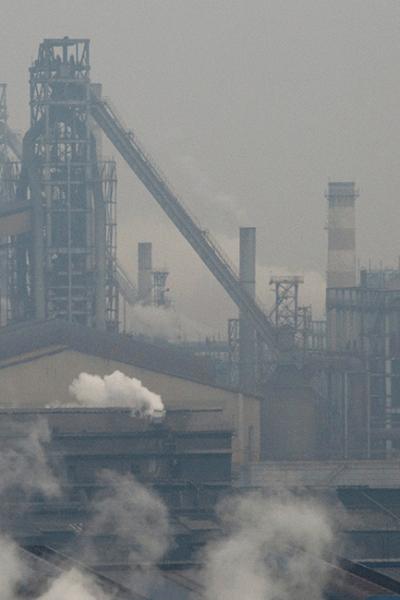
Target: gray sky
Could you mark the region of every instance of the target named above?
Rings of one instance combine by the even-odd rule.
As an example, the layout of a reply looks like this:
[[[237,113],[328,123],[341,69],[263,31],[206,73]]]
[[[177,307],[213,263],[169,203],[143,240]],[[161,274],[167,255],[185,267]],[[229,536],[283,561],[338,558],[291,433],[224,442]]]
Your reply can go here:
[[[257,225],[260,297],[266,298],[269,271],[306,272],[312,288],[306,300],[321,290],[317,272],[324,273],[326,260],[326,201],[323,195],[329,179],[354,179],[360,190],[358,205],[358,253],[362,263],[395,264],[400,253],[399,235],[400,143],[400,1],[383,0],[165,0],[0,0],[3,33],[0,39],[0,79],[8,83],[10,124],[23,131],[28,125],[28,68],[43,37],[90,37],[91,44],[92,79],[99,81],[125,121],[138,135],[187,204],[236,261],[238,225]],[[193,318],[224,328],[223,320],[236,311],[191,250],[120,160],[119,165],[119,256],[125,267],[135,273],[136,241],[153,240],[156,264],[171,268],[170,282],[177,308]]]

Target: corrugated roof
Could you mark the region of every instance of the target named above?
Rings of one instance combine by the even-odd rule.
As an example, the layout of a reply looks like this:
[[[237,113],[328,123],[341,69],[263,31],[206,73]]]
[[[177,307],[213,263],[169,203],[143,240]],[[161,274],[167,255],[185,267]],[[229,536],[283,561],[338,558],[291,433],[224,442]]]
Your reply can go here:
[[[76,324],[55,320],[47,321],[34,321],[0,329],[0,368],[7,365],[9,360],[21,356],[21,361],[33,359],[28,355],[42,349],[49,353],[53,350],[60,351],[66,348],[143,368],[213,385],[215,381],[213,367],[208,359],[193,356],[173,345],[160,345],[149,343],[135,337],[117,333],[102,331]]]

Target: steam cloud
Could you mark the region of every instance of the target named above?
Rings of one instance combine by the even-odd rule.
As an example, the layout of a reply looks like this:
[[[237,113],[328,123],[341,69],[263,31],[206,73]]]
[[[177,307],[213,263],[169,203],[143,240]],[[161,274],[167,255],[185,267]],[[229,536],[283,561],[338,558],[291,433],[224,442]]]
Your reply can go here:
[[[18,588],[27,576],[27,569],[25,564],[23,563],[16,545],[12,540],[2,534],[0,537],[0,552],[2,564],[2,568],[0,570],[0,587],[1,597],[5,600],[18,600],[17,592]]]
[[[36,600],[111,600],[111,598],[102,591],[89,576],[74,568],[62,574],[53,581],[49,589]]]
[[[332,525],[327,512],[315,502],[282,494],[267,498],[260,493],[225,499],[217,508],[225,534],[207,545],[202,555],[204,592],[206,600],[288,600],[295,597],[301,600],[321,600],[327,576],[325,565],[320,559],[331,550],[333,539]],[[127,558],[132,567],[128,578],[133,590],[144,593],[151,583],[154,570],[171,545],[172,535],[168,512],[162,500],[139,483],[132,475],[103,471],[97,476],[101,489],[92,501],[92,515],[83,535],[81,550],[87,560]],[[3,492],[18,485],[29,492],[37,488],[50,495],[58,492],[58,485],[47,463],[43,444],[49,437],[47,423],[38,422],[24,439],[17,441],[16,446],[0,454],[0,479]],[[0,534],[0,552],[3,567],[0,571],[0,595],[5,600],[22,600],[25,588],[35,576],[15,543],[4,534]],[[46,590],[37,593],[35,600],[112,600],[89,575],[73,568],[46,583]],[[112,556],[104,556],[88,541],[102,535],[111,535],[114,541],[100,551],[111,552]]]
[[[104,470],[98,477],[98,481],[103,489],[94,498],[92,504],[92,517],[86,529],[89,537],[99,535],[111,535],[114,539],[109,548],[113,560],[121,558],[125,561],[127,555],[132,567],[129,578],[135,589],[144,591],[149,584],[151,574],[170,545],[171,535],[168,512],[162,500],[139,483],[129,474],[124,475]],[[35,427],[26,440],[18,442],[19,449],[14,448],[3,455],[0,474],[5,477],[1,482],[5,493],[11,488],[21,486],[25,491],[38,490],[52,494],[58,492],[58,485],[45,460],[45,453],[39,440],[49,435],[46,423],[40,422],[40,428]],[[25,588],[29,588],[31,580],[35,585],[36,577],[17,545],[4,534],[0,533],[0,555],[2,559],[2,568],[0,572],[0,597],[5,600],[23,600]],[[111,600],[110,596],[104,592],[88,574],[73,567],[46,584],[46,590],[34,596],[37,600]],[[97,551],[86,538],[81,549],[87,560],[95,559]],[[25,483],[19,478],[28,476],[27,470],[30,465],[33,475]],[[16,465],[15,475],[11,475],[12,465]],[[25,459],[25,454],[28,449],[29,457]],[[33,481],[37,473],[36,485]]]
[[[93,518],[89,526],[90,534],[100,533],[115,536],[117,540],[113,544],[113,551],[128,553],[130,563],[152,566],[156,564],[167,551],[171,537],[169,521],[167,508],[160,498],[143,486],[131,474],[120,474],[106,470],[98,476],[99,483],[105,486],[105,491],[95,498],[93,504]]]
[[[132,307],[127,307],[127,332],[133,335],[139,335],[154,340],[167,340],[171,342],[178,342],[196,339],[200,339],[207,335],[211,336],[214,332],[213,328],[208,327],[185,316],[176,312],[173,307],[166,308],[154,306],[145,306],[137,304]]]
[[[30,579],[35,580],[35,575],[24,559],[18,548],[14,542],[5,536],[0,536],[0,552],[2,563],[2,567],[0,570],[0,591],[2,600],[21,600],[27,597],[26,592],[23,591],[29,584]],[[74,568],[63,573],[58,577],[50,582],[47,588],[44,592],[34,596],[36,600],[113,600],[101,590],[89,576]]]
[[[313,502],[281,496],[270,499],[263,498],[259,493],[226,501],[220,506],[219,513],[228,534],[207,546],[204,556],[205,565],[203,573],[205,595],[208,600],[288,600],[295,598],[302,600],[321,600],[327,575],[324,563],[319,560],[331,547],[333,536],[331,524],[327,514],[323,508]]]
[[[28,496],[37,491],[48,497],[57,496],[60,492],[59,484],[47,461],[44,445],[50,438],[50,432],[46,421],[40,420],[30,426],[28,430],[22,428],[13,439],[8,438],[6,447],[1,448],[0,457],[0,495],[2,496],[14,489],[22,490]]]
[[[75,397],[78,403],[83,406],[96,407],[122,406],[131,408],[134,416],[145,416],[154,414],[154,412],[163,411],[164,407],[161,397],[157,394],[152,392],[142,385],[141,381],[137,379],[128,377],[119,371],[115,371],[110,375],[103,377],[82,372],[72,383],[69,388],[71,395]]]

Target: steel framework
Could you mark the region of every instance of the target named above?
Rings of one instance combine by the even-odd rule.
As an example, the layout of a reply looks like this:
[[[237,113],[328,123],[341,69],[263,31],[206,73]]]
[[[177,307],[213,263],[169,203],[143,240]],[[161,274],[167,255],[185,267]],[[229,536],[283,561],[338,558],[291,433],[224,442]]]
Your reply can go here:
[[[299,285],[304,282],[303,276],[273,276],[270,280],[270,285],[273,285],[275,290],[275,303],[273,309],[270,314],[270,318],[274,320],[276,328],[288,328],[295,333],[298,331],[299,323],[299,305],[298,301],[299,293]]]
[[[7,85],[4,83],[0,83],[0,206],[3,211],[7,211],[11,203],[15,202],[17,195],[17,184],[20,173],[20,163],[14,160],[15,151],[17,144],[10,142],[15,142],[17,135],[10,136],[10,130],[8,126],[7,91]],[[16,268],[15,268],[17,257],[21,251],[22,237],[17,241],[15,236],[6,235],[2,232],[0,243],[0,275],[1,309],[0,321],[1,325],[6,324],[10,318],[12,305],[11,300],[11,294],[17,303],[16,292],[19,283],[16,278]]]
[[[93,121],[91,117],[91,95],[89,51],[89,39],[46,39],[40,46],[37,58],[30,69],[30,97],[31,127],[24,139],[20,189],[32,207],[32,232],[16,265],[16,279],[21,281],[16,296],[27,299],[22,309],[12,311],[15,318],[59,318],[101,328],[118,326],[118,295],[116,289],[116,228],[115,219],[116,185],[115,162],[99,162]]]

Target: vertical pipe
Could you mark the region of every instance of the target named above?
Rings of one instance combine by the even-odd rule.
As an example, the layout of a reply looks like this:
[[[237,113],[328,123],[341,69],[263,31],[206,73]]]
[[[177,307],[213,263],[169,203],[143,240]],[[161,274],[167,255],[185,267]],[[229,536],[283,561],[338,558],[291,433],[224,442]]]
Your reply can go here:
[[[67,241],[68,261],[67,260],[68,275],[67,319],[71,323],[73,320],[73,313],[72,290],[72,271],[73,267],[72,262],[72,233],[71,196],[71,170],[70,159],[68,156],[67,161],[67,201],[66,205],[67,211]]]
[[[96,296],[95,305],[95,324],[97,329],[105,329],[106,325],[106,210],[99,170],[96,158],[94,158],[93,174],[95,180],[94,189],[94,193],[95,245],[96,280],[95,285],[95,292]],[[92,137],[92,142],[94,145],[94,140]]]
[[[251,392],[255,392],[256,366],[256,332],[252,323],[248,316],[244,311],[240,311],[239,317],[240,321],[239,346],[239,379],[241,389]],[[240,228],[240,280],[243,287],[252,298],[255,298],[256,284],[255,278],[256,266],[256,228],[252,227]]]
[[[95,325],[97,329],[106,329],[106,276],[107,278],[106,249],[106,208],[101,178],[101,171],[99,167],[99,162],[102,156],[102,132],[96,122],[89,113],[88,116],[88,125],[90,132],[90,137],[91,155],[94,184],[93,188],[94,198],[94,226],[95,248],[96,279],[95,282]],[[87,95],[90,88],[100,99],[102,94],[102,85],[93,83],[87,89]]]
[[[385,382],[384,386],[385,394],[385,430],[390,433],[392,426],[392,363],[390,343],[390,332],[392,331],[390,320],[391,315],[385,302],[384,326],[385,334],[384,340],[385,364]],[[385,441],[386,458],[391,458],[392,450],[392,439],[388,437]]]
[[[366,374],[367,382],[367,459],[371,459],[371,380],[370,382],[371,377],[370,374],[371,370],[370,361],[370,357],[367,360],[367,370]]]
[[[349,414],[348,415],[349,409],[349,383],[348,378],[349,374],[346,370],[344,373],[343,389],[344,403],[344,458],[346,461],[349,457],[349,424],[348,420]]]
[[[34,315],[35,319],[42,320],[46,319],[45,288],[44,263],[44,245],[43,222],[42,197],[38,174],[34,166],[33,131],[31,130],[24,136],[23,149],[23,161],[27,166],[27,172],[29,185],[31,194],[32,210],[32,220],[33,276],[33,285]]]
[[[152,280],[152,244],[149,242],[140,242],[138,245],[138,297],[141,302],[146,305],[151,304]]]

